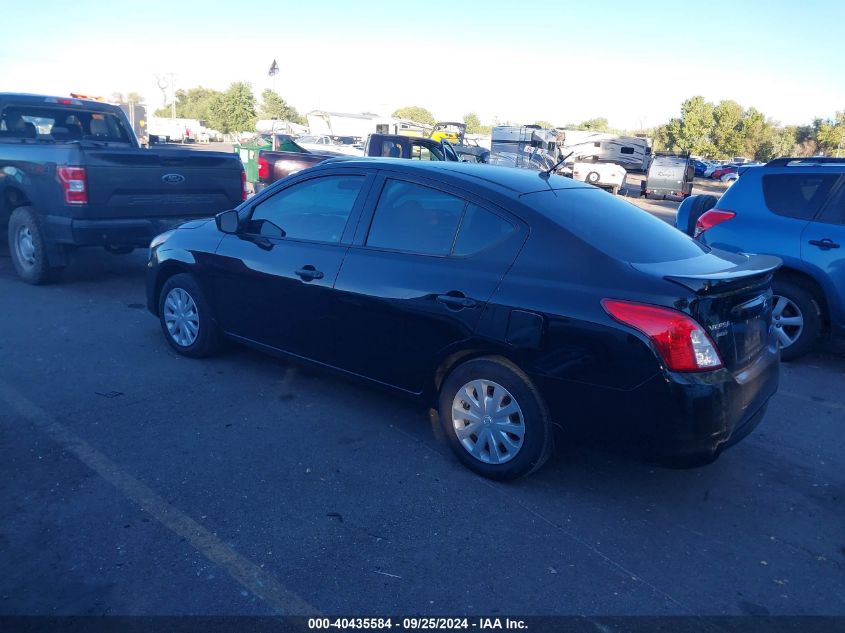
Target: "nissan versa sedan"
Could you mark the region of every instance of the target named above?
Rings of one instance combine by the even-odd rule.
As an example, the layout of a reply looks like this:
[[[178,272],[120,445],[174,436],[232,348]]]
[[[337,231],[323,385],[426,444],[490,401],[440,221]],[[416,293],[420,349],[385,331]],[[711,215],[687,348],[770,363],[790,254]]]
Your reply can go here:
[[[209,356],[227,338],[273,354],[305,360],[424,398],[437,407],[444,432],[457,458],[476,473],[496,479],[513,479],[539,469],[553,451],[553,438],[581,429],[633,433],[654,456],[688,464],[707,463],[748,433],[761,419],[779,380],[779,352],[771,326],[771,278],[780,261],[775,257],[734,254],[710,249],[630,204],[589,185],[546,173],[484,165],[373,159],[335,159],[287,178],[213,220],[189,222],[154,239],[147,270],[147,306],[158,317],[166,340],[180,355]]]

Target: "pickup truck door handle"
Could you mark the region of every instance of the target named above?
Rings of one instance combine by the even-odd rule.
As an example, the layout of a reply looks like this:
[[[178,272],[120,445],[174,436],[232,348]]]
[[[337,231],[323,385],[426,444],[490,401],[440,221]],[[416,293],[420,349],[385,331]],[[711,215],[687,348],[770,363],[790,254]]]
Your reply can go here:
[[[455,294],[451,294],[439,295],[436,297],[437,301],[443,304],[448,308],[457,309],[471,308],[476,306],[477,302],[474,300],[466,297],[461,294]]]
[[[307,265],[295,271],[297,275],[305,281],[311,281],[317,279],[322,279],[324,276],[324,272],[316,270],[314,266],[310,265]]]
[[[825,238],[820,240],[809,240],[809,244],[818,247],[823,250],[835,249],[840,248],[840,244],[836,243],[829,238]]]

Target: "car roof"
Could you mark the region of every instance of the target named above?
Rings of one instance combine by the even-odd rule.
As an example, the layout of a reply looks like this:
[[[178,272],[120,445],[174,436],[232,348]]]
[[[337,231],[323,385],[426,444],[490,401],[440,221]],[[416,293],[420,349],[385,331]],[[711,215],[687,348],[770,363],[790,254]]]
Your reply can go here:
[[[552,189],[584,189],[592,186],[562,176],[550,175],[547,180],[537,171],[530,169],[448,161],[422,161],[394,158],[343,158],[324,162],[320,166],[333,167],[383,169],[421,176],[436,177],[446,177],[477,185],[492,186],[519,195]]]

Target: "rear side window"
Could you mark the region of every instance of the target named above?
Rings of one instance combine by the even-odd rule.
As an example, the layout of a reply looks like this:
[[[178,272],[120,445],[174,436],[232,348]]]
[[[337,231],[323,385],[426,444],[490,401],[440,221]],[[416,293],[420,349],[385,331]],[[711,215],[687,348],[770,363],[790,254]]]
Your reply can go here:
[[[475,254],[507,238],[514,231],[514,226],[510,223],[496,214],[474,204],[468,204],[465,213],[454,248],[453,254],[463,256]]]
[[[835,174],[771,174],[763,177],[763,189],[766,205],[773,213],[788,217],[807,220],[813,219],[829,195],[839,176]]]
[[[693,239],[661,220],[627,202],[601,191],[586,189],[550,190],[523,195],[522,199],[534,209],[595,248],[614,258],[631,263],[653,263],[693,258],[709,251]]]
[[[60,142],[88,140],[104,142],[131,143],[129,133],[119,116],[111,112],[100,112],[75,109],[66,109],[37,106],[7,106],[0,117],[0,138],[26,138]]]
[[[428,255],[448,255],[451,251],[457,230],[466,202],[462,199],[433,188],[407,182],[388,179],[381,194],[372,222],[367,240],[368,246]]]

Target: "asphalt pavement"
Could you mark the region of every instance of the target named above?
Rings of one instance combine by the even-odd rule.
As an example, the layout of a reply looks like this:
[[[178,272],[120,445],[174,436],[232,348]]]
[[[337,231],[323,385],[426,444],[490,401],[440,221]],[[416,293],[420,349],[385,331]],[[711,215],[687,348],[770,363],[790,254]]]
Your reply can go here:
[[[822,350],[783,368],[781,388],[760,428],[710,466],[692,470],[665,469],[600,446],[563,446],[542,471],[513,484],[494,483],[475,476],[456,462],[437,432],[430,411],[414,402],[349,380],[235,347],[212,359],[179,358],[165,343],[157,321],[144,307],[143,252],[118,257],[99,250],[81,251],[61,284],[33,288],[16,280],[5,247],[0,259],[0,614],[127,615],[324,613],[350,615],[402,614],[481,615],[845,614],[845,358]]]

